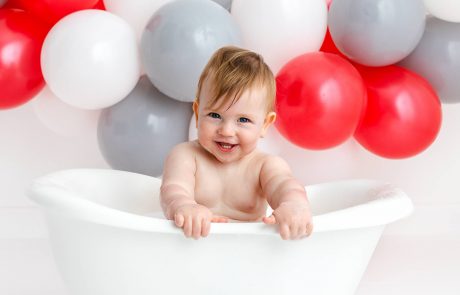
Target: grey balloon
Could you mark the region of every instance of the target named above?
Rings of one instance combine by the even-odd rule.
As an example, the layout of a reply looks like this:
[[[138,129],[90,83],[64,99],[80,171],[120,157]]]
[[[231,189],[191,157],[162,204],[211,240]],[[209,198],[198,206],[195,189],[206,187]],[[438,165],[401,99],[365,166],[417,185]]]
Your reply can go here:
[[[0,0],[0,7],[2,7],[7,1],[8,0]]]
[[[191,103],[180,102],[172,99],[159,92],[144,75],[134,89],[127,97],[117,104],[102,111],[98,124],[98,143],[103,156],[112,168],[155,176],[161,175],[164,161],[171,148],[177,144],[188,140],[189,121],[192,115],[192,107]]]
[[[459,81],[460,73],[460,23],[447,22],[430,16],[427,21],[426,28],[422,38],[415,50],[399,64],[402,66],[417,73],[426,79],[433,87],[436,91],[440,99],[444,103],[456,103],[460,102],[460,85]]]
[[[331,3],[328,18],[328,23],[332,39],[339,50],[352,60],[358,63],[369,66],[384,66],[398,62],[407,56],[416,47],[422,36],[425,25],[425,10],[423,1],[419,0],[336,0]]]
[[[193,0],[180,0],[165,4],[155,13],[149,21],[143,33],[141,40],[141,53],[142,61],[148,77],[159,90],[172,98],[182,101],[193,102],[200,74],[211,56],[218,49],[227,45],[240,45],[241,41],[240,32],[238,27],[227,10],[213,1]]]
[[[232,0],[212,0],[215,2],[219,4],[223,7],[229,11],[231,10],[231,8]]]

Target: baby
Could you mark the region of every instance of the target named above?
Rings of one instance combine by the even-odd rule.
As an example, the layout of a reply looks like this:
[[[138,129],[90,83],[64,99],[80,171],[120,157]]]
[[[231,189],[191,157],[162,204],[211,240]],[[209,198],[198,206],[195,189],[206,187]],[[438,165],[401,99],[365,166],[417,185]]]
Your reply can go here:
[[[221,48],[213,55],[203,71],[199,81],[196,98],[193,105],[198,133],[198,140],[178,144],[172,149],[165,162],[160,195],[161,203],[165,216],[182,229],[186,237],[206,237],[210,231],[211,222],[226,222],[230,219],[244,221],[262,221],[267,224],[278,224],[282,239],[297,239],[306,237],[311,234],[313,227],[309,204],[304,187],[294,178],[287,163],[281,158],[263,153],[256,148],[258,140],[266,134],[268,128],[275,120],[274,103],[276,92],[276,84],[272,73],[259,54],[235,47],[230,46]],[[272,216],[266,217],[267,202],[274,210]]]

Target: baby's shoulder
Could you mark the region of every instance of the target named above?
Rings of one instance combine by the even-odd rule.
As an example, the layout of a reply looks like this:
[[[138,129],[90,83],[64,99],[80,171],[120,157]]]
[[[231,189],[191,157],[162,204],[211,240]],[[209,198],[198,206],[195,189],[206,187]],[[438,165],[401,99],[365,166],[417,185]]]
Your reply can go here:
[[[288,163],[282,158],[278,156],[270,154],[265,153],[261,153],[261,157],[260,160],[261,164],[260,167],[261,171],[264,170],[282,169],[286,169],[290,170],[289,167]]]
[[[169,155],[171,157],[180,157],[182,158],[193,157],[195,153],[195,149],[196,149],[193,142],[187,141],[189,142],[183,142],[176,145],[170,150]]]
[[[201,154],[203,154],[203,149],[199,144],[197,141],[186,141],[188,142],[183,142],[178,144],[172,148],[169,154],[169,155],[176,156],[187,157],[191,157],[196,159],[200,157]]]
[[[258,151],[256,157],[253,157],[257,160],[256,161],[263,163],[261,164],[268,162],[285,161],[280,157],[275,155],[260,151]]]
[[[256,167],[260,168],[257,170],[262,170],[264,166],[273,164],[279,162],[283,162],[284,160],[278,156],[266,153],[261,151],[257,151],[257,152],[248,163],[251,167]]]
[[[183,142],[174,146],[170,151],[170,153],[185,152],[190,150],[190,143],[188,142]]]

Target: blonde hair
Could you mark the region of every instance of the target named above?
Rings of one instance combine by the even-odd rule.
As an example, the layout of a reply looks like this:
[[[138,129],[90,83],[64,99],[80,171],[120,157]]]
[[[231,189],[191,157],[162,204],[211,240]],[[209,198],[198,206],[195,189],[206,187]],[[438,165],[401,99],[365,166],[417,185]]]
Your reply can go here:
[[[267,112],[274,111],[275,107],[276,85],[273,73],[260,55],[254,52],[233,46],[227,46],[221,48],[214,53],[208,62],[201,75],[199,80],[196,97],[198,103],[204,81],[208,78],[211,82],[211,97],[209,101],[209,106],[215,106],[219,101],[219,106],[225,105],[231,100],[231,105],[237,102],[244,91],[254,86],[264,86],[266,89]]]

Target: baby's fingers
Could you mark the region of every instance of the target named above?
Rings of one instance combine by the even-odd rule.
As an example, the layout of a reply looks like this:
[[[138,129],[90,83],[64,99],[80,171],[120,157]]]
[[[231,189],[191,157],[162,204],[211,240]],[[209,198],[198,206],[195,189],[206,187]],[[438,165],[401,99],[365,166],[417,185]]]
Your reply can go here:
[[[290,230],[288,225],[284,223],[285,224],[281,224],[279,228],[280,232],[280,235],[283,240],[286,240],[290,239]]]
[[[312,233],[313,229],[313,225],[311,222],[304,226],[300,229],[298,238],[301,239],[309,237]]]
[[[181,214],[176,214],[174,217],[174,221],[176,225],[176,226],[181,227],[184,225],[184,216]]]
[[[193,220],[192,232],[192,236],[194,239],[198,239],[201,237],[202,223],[202,218],[200,217],[195,217]]]
[[[290,239],[294,240],[300,238],[300,237],[303,233],[304,230],[300,225],[296,224],[292,224],[289,226],[290,232]]]
[[[211,222],[218,223],[227,223],[229,219],[227,217],[223,216],[214,215],[211,220]]]
[[[201,234],[202,237],[207,237],[209,235],[211,223],[209,219],[204,218],[202,221],[202,225]]]
[[[185,236],[187,237],[191,237],[192,236],[193,228],[193,220],[191,216],[186,216],[185,219],[183,227],[183,231]]]
[[[313,227],[314,227],[312,222],[311,222],[307,224],[306,235],[309,236],[311,235],[313,231]]]
[[[266,224],[272,225],[276,223],[276,219],[274,215],[272,215],[268,217],[263,217],[262,221]]]

